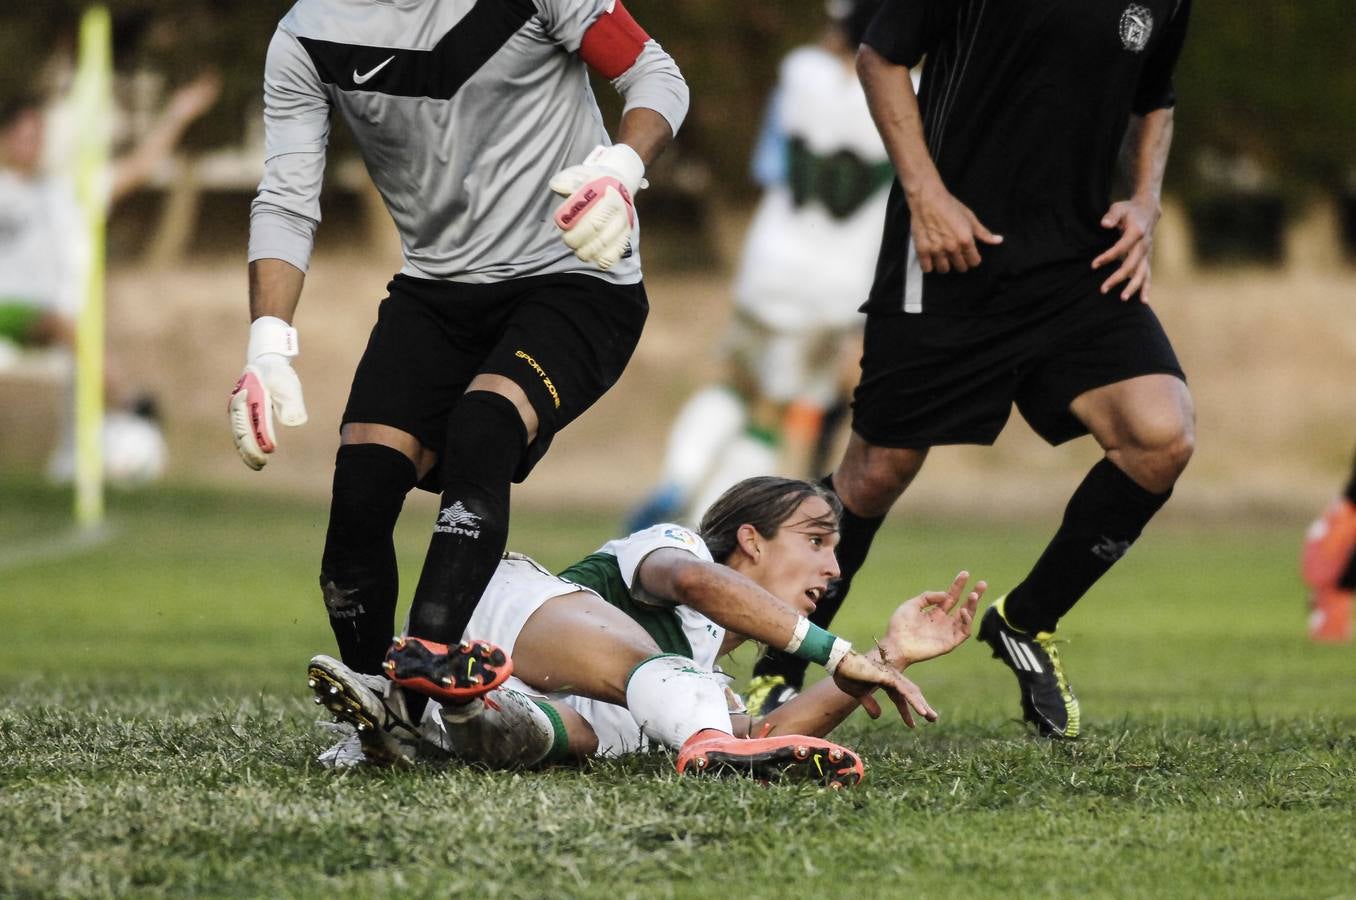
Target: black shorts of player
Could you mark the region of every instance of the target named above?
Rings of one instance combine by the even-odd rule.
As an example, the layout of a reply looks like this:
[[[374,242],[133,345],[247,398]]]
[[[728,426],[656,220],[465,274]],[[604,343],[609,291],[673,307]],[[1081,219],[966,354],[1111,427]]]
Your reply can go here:
[[[875,446],[916,449],[949,444],[992,444],[1006,423],[1014,403],[1033,430],[1053,446],[1087,433],[1087,429],[1069,410],[1072,400],[1088,390],[1148,374],[1169,374],[1186,381],[1173,349],[1155,313],[1136,297],[1123,302],[1116,291],[1104,296],[1098,291],[1106,273],[1086,271],[1065,279],[1053,296],[1027,298],[997,297],[1002,312],[975,316],[932,314],[871,314],[867,318],[861,380],[854,394],[853,431]],[[1049,277],[1005,286],[1004,291],[1049,287]]]
[[[618,380],[637,345],[649,310],[643,283],[619,285],[585,274],[538,275],[493,284],[467,284],[420,279],[398,274],[391,282],[355,375],[342,421],[390,425],[415,436],[424,446],[442,455],[450,412],[476,374],[499,374],[523,388],[539,418],[538,432],[514,478],[520,483],[548,450],[554,435],[586,410]],[[436,467],[418,486],[437,493],[440,481]]]

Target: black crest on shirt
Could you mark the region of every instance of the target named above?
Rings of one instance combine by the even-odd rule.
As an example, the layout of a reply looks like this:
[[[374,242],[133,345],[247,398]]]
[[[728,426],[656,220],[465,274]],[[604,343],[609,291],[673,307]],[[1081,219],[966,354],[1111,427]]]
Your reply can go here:
[[[309,55],[323,83],[348,91],[369,91],[386,95],[449,99],[536,13],[532,0],[480,0],[428,51],[340,43],[298,36],[298,40]]]

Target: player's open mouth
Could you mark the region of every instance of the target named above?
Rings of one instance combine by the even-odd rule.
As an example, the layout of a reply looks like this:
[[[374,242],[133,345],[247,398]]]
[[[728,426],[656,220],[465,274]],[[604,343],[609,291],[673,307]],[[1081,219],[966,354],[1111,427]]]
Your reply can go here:
[[[817,586],[807,589],[804,593],[806,597],[810,600],[812,612],[815,609],[822,598],[825,591],[825,587]]]

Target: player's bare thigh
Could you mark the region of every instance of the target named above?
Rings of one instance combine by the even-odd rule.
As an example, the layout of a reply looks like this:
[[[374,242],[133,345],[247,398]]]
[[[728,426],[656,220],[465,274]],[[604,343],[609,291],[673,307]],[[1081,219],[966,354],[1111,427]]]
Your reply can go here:
[[[843,458],[833,474],[834,489],[848,509],[857,515],[865,517],[884,516],[917,474],[928,454],[928,449],[897,448],[881,447],[872,444],[854,432],[850,436]]]
[[[1194,450],[1195,413],[1193,400],[1187,385],[1180,379],[1170,374],[1150,374],[1125,380],[1086,391],[1071,402],[1070,410],[1089,430],[1113,462],[1143,487],[1157,494],[1170,489]]]
[[[543,692],[566,692],[620,705],[626,705],[626,683],[633,668],[644,660],[662,652],[651,636],[630,617],[591,592],[580,591],[549,599],[528,618],[514,643],[513,655],[514,675],[528,685]]]
[[[373,423],[351,422],[341,427],[341,444],[346,445],[375,443],[392,448],[402,453],[415,464],[419,480],[423,479],[437,462],[437,454],[408,432],[388,425]],[[538,416],[521,387],[502,375],[481,373],[473,378],[466,392],[484,390],[499,394],[513,402],[526,427],[529,443],[535,439],[539,423]]]

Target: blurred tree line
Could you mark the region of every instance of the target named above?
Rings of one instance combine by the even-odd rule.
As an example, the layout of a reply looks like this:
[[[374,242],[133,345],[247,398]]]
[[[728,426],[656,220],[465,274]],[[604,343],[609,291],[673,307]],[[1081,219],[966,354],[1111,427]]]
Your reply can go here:
[[[1349,190],[1356,157],[1356,36],[1350,0],[1330,0],[1240,5],[1222,0],[1196,0],[1186,51],[1179,69],[1176,145],[1169,187],[1187,195],[1210,189],[1190,162],[1207,150],[1219,158],[1246,158],[1260,164],[1284,193]],[[693,106],[678,149],[683,156],[703,162],[722,188],[748,191],[747,164],[766,94],[781,56],[794,45],[814,39],[824,21],[823,0],[627,0],[638,20],[678,59],[692,87]],[[217,111],[193,127],[189,143],[200,148],[238,142],[244,124],[256,108],[265,49],[276,22],[292,4],[286,0],[106,0],[114,16],[117,67],[151,67],[174,85],[211,66],[223,74],[225,89]],[[52,51],[72,44],[82,0],[44,0],[38,3],[8,3],[0,16],[0,92],[14,92]],[[609,112],[617,107],[605,89],[598,94]]]

